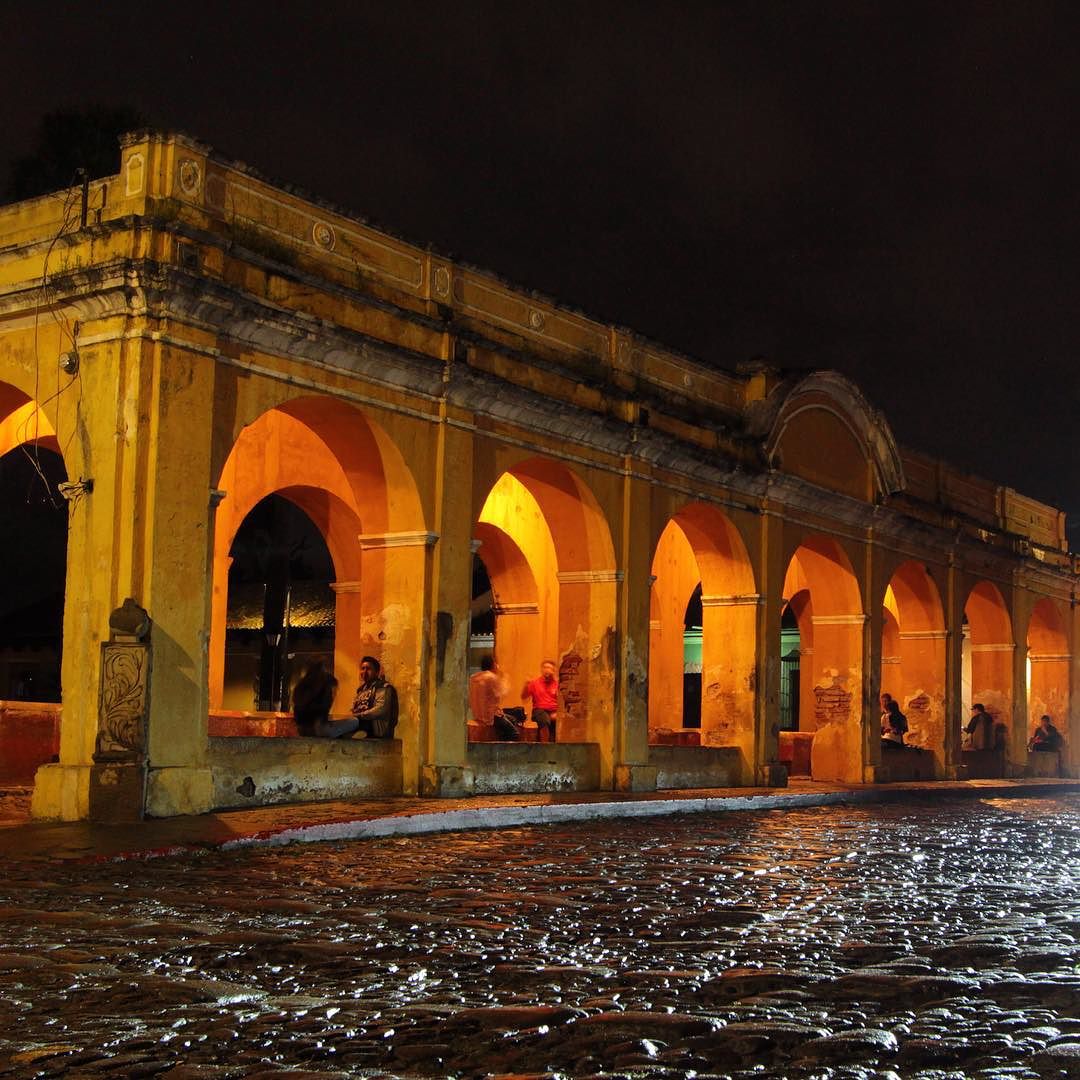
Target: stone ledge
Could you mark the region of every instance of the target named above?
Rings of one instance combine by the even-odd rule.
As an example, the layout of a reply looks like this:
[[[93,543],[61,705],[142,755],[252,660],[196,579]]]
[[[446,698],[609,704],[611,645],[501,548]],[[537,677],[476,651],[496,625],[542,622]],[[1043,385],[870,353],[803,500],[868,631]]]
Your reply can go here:
[[[209,763],[213,776],[213,801],[216,809],[319,800],[383,797],[402,794],[402,746],[400,740],[361,739],[336,739],[242,736],[236,737],[223,736],[209,738]]]
[[[600,748],[594,743],[548,743],[494,742],[470,744],[467,753],[467,763],[473,774],[474,793],[478,795],[496,794],[591,791],[599,790],[600,781]]]
[[[658,790],[668,790],[740,786],[742,773],[742,753],[737,747],[705,747],[666,745],[650,745],[649,750],[649,764],[657,770],[656,786]]]

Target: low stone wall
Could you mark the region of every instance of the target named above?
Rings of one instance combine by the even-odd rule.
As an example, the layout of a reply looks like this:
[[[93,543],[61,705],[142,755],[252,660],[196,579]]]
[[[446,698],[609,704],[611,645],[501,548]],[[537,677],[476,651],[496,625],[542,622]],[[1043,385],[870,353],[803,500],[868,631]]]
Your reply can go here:
[[[963,750],[961,754],[961,762],[966,771],[965,779],[974,779],[999,778],[1006,776],[1007,764],[1004,754],[998,750]]]
[[[1055,778],[1062,776],[1061,755],[1058,751],[1049,752],[1042,751],[1028,751],[1025,775],[1031,777]]]
[[[649,750],[649,765],[657,769],[657,790],[664,790],[727,787],[739,786],[741,781],[741,754],[737,747],[705,747],[666,745],[650,745]]]
[[[402,757],[400,740],[361,739],[276,738],[250,737],[210,737],[209,742],[209,762],[213,776],[215,809],[309,801],[392,796],[402,794]]]
[[[911,747],[904,747],[896,750],[883,748],[881,754],[881,763],[886,771],[885,782],[897,782],[933,780],[937,778],[935,756],[932,751]]]
[[[57,703],[46,703],[0,700],[0,782],[10,785],[32,786],[37,768],[55,759],[59,752],[61,705]]]
[[[592,743],[548,743],[489,742],[470,744],[467,751],[467,764],[473,770],[475,794],[499,794],[592,791],[599,789],[600,767],[599,747]]]
[[[214,710],[209,713],[208,722],[208,733],[210,737],[298,737],[299,733],[291,713],[223,710]]]

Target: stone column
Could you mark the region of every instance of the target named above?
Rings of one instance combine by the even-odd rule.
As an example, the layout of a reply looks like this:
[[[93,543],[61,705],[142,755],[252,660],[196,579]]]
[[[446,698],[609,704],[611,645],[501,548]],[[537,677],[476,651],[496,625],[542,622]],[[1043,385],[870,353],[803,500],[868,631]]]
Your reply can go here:
[[[649,763],[648,729],[649,725],[650,605],[652,588],[650,538],[646,525],[651,492],[648,481],[633,477],[628,471],[623,481],[622,526],[618,558],[624,572],[616,587],[617,648],[614,710],[614,745],[612,787],[621,791],[650,791],[656,788],[657,769]]]
[[[399,704],[399,720],[395,735],[402,742],[404,791],[414,795],[421,790],[420,779],[428,742],[430,721],[424,700],[427,651],[425,612],[428,608],[425,600],[432,549],[438,538],[436,534],[427,532],[398,532],[360,535],[359,540],[362,553],[361,588],[362,622],[359,643],[360,652],[378,658],[385,676],[397,689]]]
[[[946,741],[947,722],[946,701],[946,649],[948,637],[946,630],[928,630],[899,631],[901,651],[900,661],[901,673],[900,683],[906,695],[912,687],[921,691],[918,696],[899,702],[909,721],[909,743],[931,749],[935,755],[935,774],[940,778],[947,774]]]
[[[560,707],[557,736],[559,742],[596,742],[600,751],[601,786],[608,787],[614,780],[615,730],[614,701],[617,664],[616,587],[624,578],[620,570],[559,571],[559,685]]]
[[[962,759],[962,744],[963,728],[966,718],[963,708],[963,651],[964,645],[962,579],[951,555],[947,574],[945,607],[946,637],[945,642],[944,733],[944,766],[946,779],[964,779],[968,773]]]
[[[432,552],[427,618],[430,649],[426,662],[428,688],[420,790],[424,795],[452,797],[473,793],[473,775],[467,761],[467,662],[471,619],[473,546],[472,487],[473,442],[470,432],[443,423],[439,434],[436,523],[439,540]]]
[[[333,712],[338,715],[348,712],[353,693],[359,682],[360,641],[362,621],[362,586],[360,581],[337,581],[329,585],[335,597],[335,623],[333,671],[339,685]]]
[[[787,786],[788,767],[779,761],[780,683],[780,635],[784,582],[786,567],[783,557],[783,519],[778,513],[764,507],[760,522],[760,561],[759,586],[762,602],[756,609],[757,657],[755,707],[756,746],[754,759],[755,783],[761,786]]]
[[[762,601],[760,595],[703,595],[702,713],[701,724],[702,744],[710,746],[737,746],[741,754],[741,783],[748,785],[754,783],[757,748],[756,702],[757,676],[756,666],[758,611]]]
[[[814,779],[858,783],[866,781],[863,664],[864,638],[867,616],[862,614],[816,615],[812,617],[815,657],[814,672],[815,718],[817,725],[812,750],[812,772]]]

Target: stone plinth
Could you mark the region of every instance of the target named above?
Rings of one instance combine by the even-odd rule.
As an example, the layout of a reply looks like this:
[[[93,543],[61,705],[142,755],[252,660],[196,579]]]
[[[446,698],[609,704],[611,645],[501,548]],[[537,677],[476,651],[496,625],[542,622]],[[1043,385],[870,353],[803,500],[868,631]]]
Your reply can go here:
[[[600,755],[598,745],[591,743],[558,743],[495,742],[469,745],[466,761],[474,774],[474,794],[537,793],[567,791],[593,791],[600,787]]]
[[[210,737],[209,742],[209,761],[213,776],[213,796],[215,809],[291,802],[389,796],[402,794],[402,756],[400,740],[231,737]]]
[[[649,748],[650,765],[657,770],[657,790],[725,787],[738,786],[741,782],[742,756],[738,747],[703,747],[668,745],[662,746],[654,745]]]

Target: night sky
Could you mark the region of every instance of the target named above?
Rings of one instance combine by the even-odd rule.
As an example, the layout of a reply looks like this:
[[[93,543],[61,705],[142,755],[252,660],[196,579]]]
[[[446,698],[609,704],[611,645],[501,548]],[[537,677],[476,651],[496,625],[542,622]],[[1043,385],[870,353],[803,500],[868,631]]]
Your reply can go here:
[[[113,1],[95,5],[8,5],[0,52],[6,95],[0,169],[30,150],[43,113],[95,103],[134,106],[160,126],[182,129],[272,177],[296,184],[397,232],[723,368],[759,356],[783,368],[833,367],[855,378],[904,443],[1063,507],[1073,516],[1073,547],[1080,547],[1080,439],[1073,435],[1080,380],[1080,226],[1080,35],[1069,4],[720,3],[261,3],[154,5]]]

